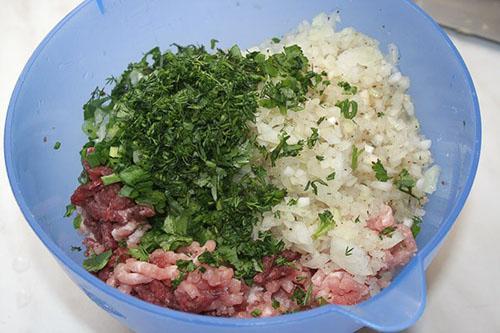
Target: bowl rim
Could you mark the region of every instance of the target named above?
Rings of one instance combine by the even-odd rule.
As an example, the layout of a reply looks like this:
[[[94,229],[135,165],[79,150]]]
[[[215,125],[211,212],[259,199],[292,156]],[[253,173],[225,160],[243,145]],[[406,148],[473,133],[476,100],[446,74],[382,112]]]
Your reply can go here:
[[[407,320],[403,320],[399,325],[391,327],[382,326],[364,319],[351,311],[348,307],[336,305],[328,305],[290,314],[268,318],[242,319],[207,316],[184,312],[158,306],[123,293],[114,288],[107,285],[69,258],[42,229],[28,208],[17,182],[11,151],[12,119],[20,92],[31,67],[47,44],[58,31],[74,16],[91,3],[96,3],[100,12],[105,12],[101,0],[85,0],[64,17],[47,35],[37,47],[24,67],[17,81],[10,100],[5,121],[4,140],[4,156],[9,182],[16,201],[29,225],[38,237],[55,257],[74,274],[110,297],[118,300],[140,310],[182,321],[193,323],[224,327],[254,327],[276,325],[313,318],[331,313],[340,313],[363,325],[369,326],[378,330],[391,330],[398,331],[413,325],[419,318],[424,311],[426,291],[416,314]],[[460,213],[471,190],[477,171],[481,148],[482,134],[480,109],[477,95],[473,81],[462,57],[444,30],[422,9],[411,0],[403,0],[402,4],[407,6],[408,10],[414,11],[430,24],[436,33],[440,35],[459,63],[459,69],[462,71],[473,100],[473,113],[476,120],[475,133],[475,139],[472,152],[472,159],[464,186],[450,213],[446,216],[437,233],[432,238],[404,268],[396,277],[389,286],[373,297],[358,306],[371,304],[391,290],[397,288],[401,280],[404,280],[411,270],[423,263],[427,266],[427,260],[441,243]]]

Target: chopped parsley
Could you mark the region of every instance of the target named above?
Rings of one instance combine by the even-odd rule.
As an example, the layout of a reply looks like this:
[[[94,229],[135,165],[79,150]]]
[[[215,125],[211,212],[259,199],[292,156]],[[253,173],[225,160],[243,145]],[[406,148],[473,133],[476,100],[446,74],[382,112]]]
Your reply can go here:
[[[134,258],[141,261],[148,261],[149,257],[149,255],[145,249],[140,246],[139,247],[131,248],[128,249],[129,255],[130,255]]]
[[[282,256],[278,256],[275,260],[275,264],[278,266],[288,266],[292,263],[289,260]]]
[[[320,179],[317,179],[313,181],[308,181],[304,189],[304,191],[306,191],[311,187],[313,191],[313,192],[316,196],[318,194],[318,190],[317,183],[318,183],[324,186],[328,186],[328,184],[324,181]]]
[[[386,182],[390,177],[388,175],[386,170],[380,160],[381,159],[377,159],[377,162],[372,162],[372,169],[375,173],[375,175],[376,179],[382,182]]]
[[[216,49],[218,40],[212,39],[210,43],[211,53],[199,46],[178,46],[176,51],[160,52],[159,48],[151,49],[140,61],[133,63],[117,78],[108,79],[110,90],[96,89],[84,107],[84,120],[83,129],[88,138],[80,153],[83,160],[92,167],[107,166],[114,172],[101,178],[106,185],[121,182],[120,195],[131,198],[137,203],[154,207],[157,215],[149,220],[152,226],[144,235],[137,248],[131,250],[131,256],[144,261],[155,249],[174,250],[195,241],[203,243],[210,239],[217,240],[217,249],[212,253],[204,253],[198,260],[213,266],[226,265],[234,268],[236,277],[250,281],[259,270],[264,256],[275,255],[283,249],[284,244],[267,231],[254,240],[252,230],[262,216],[285,198],[287,191],[272,184],[263,167],[255,162],[260,154],[274,165],[279,158],[298,155],[306,144],[305,140],[292,144],[288,143],[289,135],[281,132],[278,146],[271,151],[258,146],[250,124],[254,122],[259,107],[276,108],[283,113],[302,110],[308,92],[322,82],[324,75],[311,71],[311,65],[298,45],[285,46],[281,52],[269,56],[259,52],[242,53],[236,44],[228,50]],[[79,179],[82,184],[88,183],[89,177],[84,171]],[[80,227],[81,219],[78,215],[74,222],[76,228]],[[172,283],[177,286],[184,278],[180,276]],[[105,134],[98,129],[106,127]]]
[[[178,287],[187,276],[188,273],[194,271],[199,267],[195,265],[193,261],[189,260],[182,260],[180,259],[176,261],[176,265],[179,271],[179,275],[173,280],[172,281],[172,286],[175,290]],[[205,268],[201,266],[200,271],[204,270]]]
[[[280,43],[281,39],[277,37],[274,37],[271,39],[273,43],[278,44],[276,43]]]
[[[396,227],[388,226],[390,227],[385,227],[381,232],[380,230],[379,236],[381,237],[383,236],[392,237],[393,234],[396,229],[394,228]]]
[[[380,118],[384,116],[386,114],[383,112],[377,112],[377,117]]]
[[[340,81],[337,85],[342,88],[343,88],[345,94],[349,94],[352,95],[356,94],[358,90],[356,86],[353,86],[348,83],[349,82],[344,81]]]
[[[251,313],[252,316],[255,317],[260,317],[262,314],[262,310],[261,310],[257,308],[258,309],[254,309]]]
[[[411,229],[412,233],[415,239],[420,232],[421,230],[422,219],[421,218],[417,216],[413,216],[412,220],[413,222]]]
[[[319,139],[319,135],[318,130],[317,128],[311,128],[312,133],[310,137],[308,137],[307,142],[307,147],[310,149],[312,149],[316,143],[317,143]]]
[[[275,162],[278,158],[290,156],[297,156],[303,148],[304,144],[303,140],[299,140],[296,144],[288,144],[287,141],[290,137],[287,133],[283,132],[279,135],[280,142],[268,155],[270,159],[273,167],[275,166]]]
[[[317,155],[315,156],[318,161],[322,161],[326,158],[325,157],[321,155]]]
[[[345,256],[351,256],[352,254],[352,250],[353,252],[354,248],[349,248],[349,246],[346,246],[345,252]]]
[[[186,276],[186,273],[180,271],[177,277],[171,281],[172,288],[175,289],[183,282]]]
[[[327,117],[323,116],[319,118],[316,123],[318,126],[325,120],[327,119],[325,118]]]
[[[81,225],[82,219],[81,215],[78,214],[73,220],[73,225],[74,229],[79,229]]]
[[[312,284],[310,284],[306,292],[302,287],[299,286],[295,287],[295,288],[291,297],[291,300],[296,302],[297,305],[302,306],[307,306],[311,302],[312,290]]]
[[[420,198],[413,194],[412,190],[416,185],[416,180],[409,173],[407,169],[403,169],[395,178],[394,180],[394,184],[400,191],[405,193],[415,198],[420,201],[421,198]]]
[[[98,255],[94,254],[93,254],[88,258],[83,261],[83,266],[87,271],[92,272],[96,272],[100,270],[106,266],[108,262],[112,255],[112,251],[108,249],[108,251],[102,253]]]
[[[355,220],[354,219],[354,223],[360,223],[360,216],[357,216]]]
[[[180,271],[189,272],[193,272],[197,267],[192,260],[180,260],[180,259],[176,261],[176,265]]]
[[[272,305],[273,309],[276,309],[280,308],[281,305],[279,301],[274,298],[272,300]]]
[[[292,198],[288,201],[287,205],[290,206],[292,206],[297,205],[298,201],[298,199]]]
[[[353,144],[352,148],[351,161],[351,168],[354,172],[356,170],[358,166],[358,162],[359,156],[363,153],[364,149],[359,149],[355,146]]]
[[[297,305],[303,305],[305,299],[306,293],[302,287],[296,286],[294,290],[290,299],[293,301],[295,301]]]
[[[56,141],[53,147],[54,150],[59,150],[61,146],[61,142],[57,141],[57,143]]]
[[[309,70],[310,66],[308,59],[304,56],[300,47],[296,45],[283,47],[283,52],[274,54],[270,56],[266,59],[264,55],[256,52],[253,52],[246,56],[258,54],[255,58],[263,71],[271,80],[266,80],[260,94],[261,98],[259,102],[262,107],[269,108],[277,107],[281,113],[286,114],[288,110],[297,111],[303,109],[303,103],[307,100],[305,96],[309,89],[318,85],[323,79],[322,75]]]
[[[326,210],[321,213],[318,214],[319,219],[320,223],[316,231],[313,234],[311,238],[316,239],[322,236],[335,227],[336,224],[333,215],[329,210]]]
[[[66,210],[64,216],[65,217],[70,217],[76,209],[76,207],[72,204],[70,204],[66,206]]]

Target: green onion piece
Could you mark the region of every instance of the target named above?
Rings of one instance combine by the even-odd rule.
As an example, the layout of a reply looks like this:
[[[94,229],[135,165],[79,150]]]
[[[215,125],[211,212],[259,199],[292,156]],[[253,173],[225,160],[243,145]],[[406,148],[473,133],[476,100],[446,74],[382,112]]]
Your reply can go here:
[[[112,173],[112,174],[100,177],[104,185],[108,185],[119,182],[121,181],[120,176],[114,173]]]

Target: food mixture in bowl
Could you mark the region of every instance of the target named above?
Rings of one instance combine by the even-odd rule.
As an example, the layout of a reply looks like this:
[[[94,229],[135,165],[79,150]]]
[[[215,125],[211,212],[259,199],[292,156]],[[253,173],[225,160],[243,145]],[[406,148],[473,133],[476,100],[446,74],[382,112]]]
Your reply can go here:
[[[434,192],[439,168],[431,165],[430,141],[421,136],[410,95],[405,94],[411,82],[396,69],[397,51],[393,46],[387,57],[382,54],[376,41],[350,28],[334,32],[335,18],[322,13],[310,23],[303,22],[295,32],[243,52],[235,45],[228,50],[216,49],[217,40],[211,40],[211,51],[195,46],[176,46],[177,50],[161,53],[157,47],[146,54],[140,62],[130,64],[122,75],[108,80],[109,89],[97,89],[84,107],[84,131],[90,138],[81,151],[83,171],[65,215],[77,214],[73,225],[83,234],[87,257],[83,266],[111,286],[148,302],[178,310],[209,315],[251,318],[277,315],[329,304],[352,305],[367,299],[388,285],[395,271],[409,261],[416,252],[415,236],[419,233],[427,194]]]

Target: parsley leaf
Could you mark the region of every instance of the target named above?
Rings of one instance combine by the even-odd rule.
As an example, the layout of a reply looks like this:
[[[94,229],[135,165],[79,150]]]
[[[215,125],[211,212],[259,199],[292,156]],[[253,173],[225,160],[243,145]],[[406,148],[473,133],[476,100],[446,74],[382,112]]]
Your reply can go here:
[[[422,219],[421,218],[417,216],[413,216],[412,221],[413,219],[413,223],[411,228],[412,234],[415,239],[420,232],[421,230]]]
[[[384,236],[391,237],[395,230],[396,230],[395,227],[389,226],[390,227],[386,227],[379,233],[380,237]]]
[[[272,165],[275,166],[275,162],[278,158],[290,156],[297,156],[303,148],[304,143],[301,139],[295,144],[290,145],[286,141],[291,137],[287,133],[283,132],[279,135],[280,143],[273,149],[269,155]]]
[[[262,310],[258,309],[254,309],[250,314],[254,317],[260,317],[262,313]]]
[[[381,159],[377,159],[377,162],[372,162],[372,169],[375,173],[375,175],[376,179],[382,182],[386,182],[390,177],[388,175],[386,170],[380,160]]]
[[[335,171],[333,172],[332,173],[328,175],[326,179],[329,181],[334,180],[336,175],[336,172]]]
[[[412,191],[413,189],[416,185],[416,180],[409,173],[407,169],[403,169],[394,180],[394,184],[400,191],[405,193],[415,198],[420,201],[420,198],[413,194]]]
[[[88,258],[83,261],[83,266],[87,271],[92,272],[97,272],[101,270],[101,269],[105,267],[112,255],[112,251],[108,249],[108,251],[102,253],[98,255],[93,254]]]
[[[319,135],[318,130],[317,128],[311,128],[312,133],[310,137],[307,140],[307,145],[309,149],[312,149],[319,139]]]
[[[74,229],[79,229],[81,225],[82,219],[82,218],[80,214],[78,214],[73,220],[73,225]]]
[[[313,234],[311,238],[316,239],[322,236],[335,227],[336,223],[335,223],[333,215],[329,210],[325,210],[324,212],[318,214],[319,220],[320,218],[320,223],[316,231]]]
[[[140,246],[139,247],[131,248],[128,249],[128,253],[134,258],[141,261],[148,261],[149,257],[149,254]]]
[[[197,267],[192,260],[182,260],[180,259],[176,261],[176,265],[180,271],[185,272],[193,272]]]
[[[76,206],[72,204],[70,204],[66,206],[66,210],[64,216],[65,217],[67,217],[71,216],[76,209]]]
[[[350,85],[348,82],[344,81],[340,81],[339,83],[338,81],[338,86],[342,88],[343,88],[345,94],[348,94],[353,95],[357,93],[357,87],[355,86]]]

